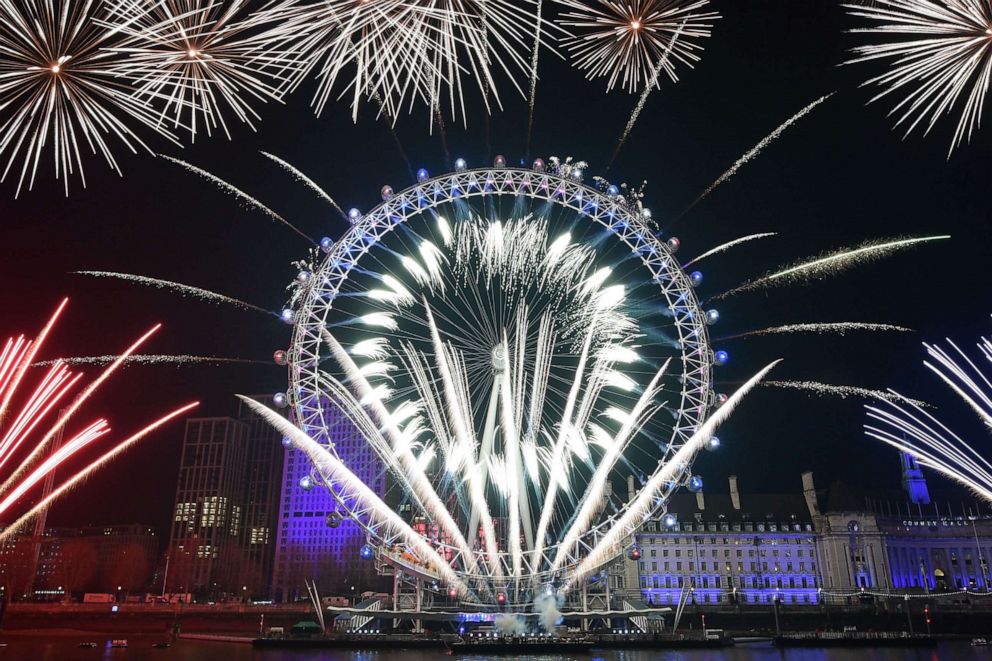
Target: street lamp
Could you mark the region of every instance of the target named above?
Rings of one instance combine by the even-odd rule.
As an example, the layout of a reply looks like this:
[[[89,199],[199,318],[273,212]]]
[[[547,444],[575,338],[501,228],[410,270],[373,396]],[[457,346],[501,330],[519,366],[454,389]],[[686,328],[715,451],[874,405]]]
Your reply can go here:
[[[977,516],[972,515],[968,517],[972,523],[973,533],[975,538],[979,562],[982,574],[983,581],[986,592],[989,592],[989,579],[986,562],[977,533],[977,527],[976,522]]]

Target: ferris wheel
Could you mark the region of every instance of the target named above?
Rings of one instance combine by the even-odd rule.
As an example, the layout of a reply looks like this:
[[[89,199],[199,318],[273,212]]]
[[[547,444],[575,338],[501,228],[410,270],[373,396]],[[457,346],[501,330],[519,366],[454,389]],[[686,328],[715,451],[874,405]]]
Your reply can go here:
[[[522,603],[545,588],[567,582],[609,533],[639,490],[664,470],[669,477],[652,494],[654,515],[663,510],[669,494],[683,484],[698,490],[702,482],[691,474],[692,455],[678,452],[720,401],[711,389],[712,368],[727,356],[710,348],[707,328],[719,315],[702,309],[694,292],[703,275],[686,272],[675,257],[679,239],[661,240],[639,193],[597,179],[585,184],[585,163],[538,158],[530,168],[508,167],[502,156],[491,167],[472,169],[459,159],[453,172],[433,177],[420,169],[415,185],[398,192],[384,185],[380,204],[367,213],[350,210],[351,228],[337,241],[324,240],[298,275],[293,304],[284,314],[295,326],[287,359],[290,378],[288,402],[298,427],[357,475],[378,471],[387,486],[380,498],[426,539],[433,551],[427,559],[370,514],[369,500],[316,469],[309,485],[323,483],[336,498],[338,512],[366,528],[372,549],[398,566],[417,565],[460,599],[485,604]],[[342,453],[329,432],[345,416],[372,452]],[[615,542],[605,558],[625,550]]]

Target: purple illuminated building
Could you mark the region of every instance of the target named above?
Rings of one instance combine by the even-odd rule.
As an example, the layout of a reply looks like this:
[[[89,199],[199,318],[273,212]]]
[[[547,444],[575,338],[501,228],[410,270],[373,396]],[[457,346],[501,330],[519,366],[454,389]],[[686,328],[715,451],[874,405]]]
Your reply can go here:
[[[372,560],[360,558],[361,547],[366,543],[365,533],[354,520],[346,516],[326,487],[310,480],[312,464],[303,453],[285,447],[281,488],[272,593],[276,601],[293,601],[307,596],[304,580],[315,580],[321,594],[354,596],[380,585]],[[328,407],[324,420],[329,421],[328,438],[316,440],[333,443],[339,455],[350,469],[367,485],[381,495],[385,490],[385,477],[373,450],[363,439],[360,433],[337,409]]]
[[[785,604],[817,604],[821,570],[813,521],[800,494],[742,495],[738,492],[736,477],[731,476],[729,494],[677,493],[669,503],[670,518],[645,522],[635,540],[640,554],[637,560],[641,599],[646,603],[660,606],[677,604],[685,591],[691,587],[690,602],[699,606],[770,604],[776,596]]]

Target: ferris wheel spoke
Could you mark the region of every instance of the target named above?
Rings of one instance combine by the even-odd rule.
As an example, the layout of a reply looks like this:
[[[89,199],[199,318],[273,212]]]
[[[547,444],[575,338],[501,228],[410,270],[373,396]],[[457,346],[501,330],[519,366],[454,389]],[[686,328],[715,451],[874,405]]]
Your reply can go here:
[[[689,278],[633,207],[620,206],[616,198],[572,180],[572,166],[555,163],[550,171],[503,168],[460,171],[422,182],[389,198],[356,221],[351,230],[314,263],[294,298],[301,306],[290,364],[301,367],[292,402],[309,428],[318,430],[330,420],[315,403],[340,388],[349,392],[364,416],[356,425],[382,460],[398,497],[409,491],[412,508],[432,523],[429,543],[451,561],[451,565],[482,599],[513,603],[556,575],[567,581],[624,510],[622,498],[605,498],[606,485],[628,471],[645,481],[640,465],[670,458],[692,433],[705,411],[709,385],[708,339]],[[319,326],[326,323],[349,347],[334,346]],[[370,520],[370,534],[401,538]],[[335,385],[310,376],[319,367]],[[346,511],[364,511],[364,504],[344,503]]]

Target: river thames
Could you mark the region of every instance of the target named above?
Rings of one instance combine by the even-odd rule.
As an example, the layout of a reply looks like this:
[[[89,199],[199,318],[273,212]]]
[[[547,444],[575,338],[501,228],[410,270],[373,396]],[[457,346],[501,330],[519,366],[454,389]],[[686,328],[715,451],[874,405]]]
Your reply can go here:
[[[395,650],[381,651],[287,650],[256,650],[245,644],[179,640],[166,650],[152,647],[161,637],[133,636],[128,639],[128,649],[110,648],[108,638],[97,636],[13,636],[1,639],[7,646],[0,649],[0,658],[35,661],[49,661],[155,659],[174,661],[290,661],[316,659],[327,661],[428,661],[444,656],[444,652]],[[992,659],[992,647],[973,647],[966,641],[946,641],[931,649],[799,649],[779,650],[766,643],[742,645],[718,650],[606,650],[583,655],[537,655],[525,657],[466,655],[459,657],[471,661],[505,660],[513,658],[524,658],[534,661],[566,661],[572,659],[596,661],[923,661],[964,661]],[[97,648],[79,648],[79,642],[97,642]]]

